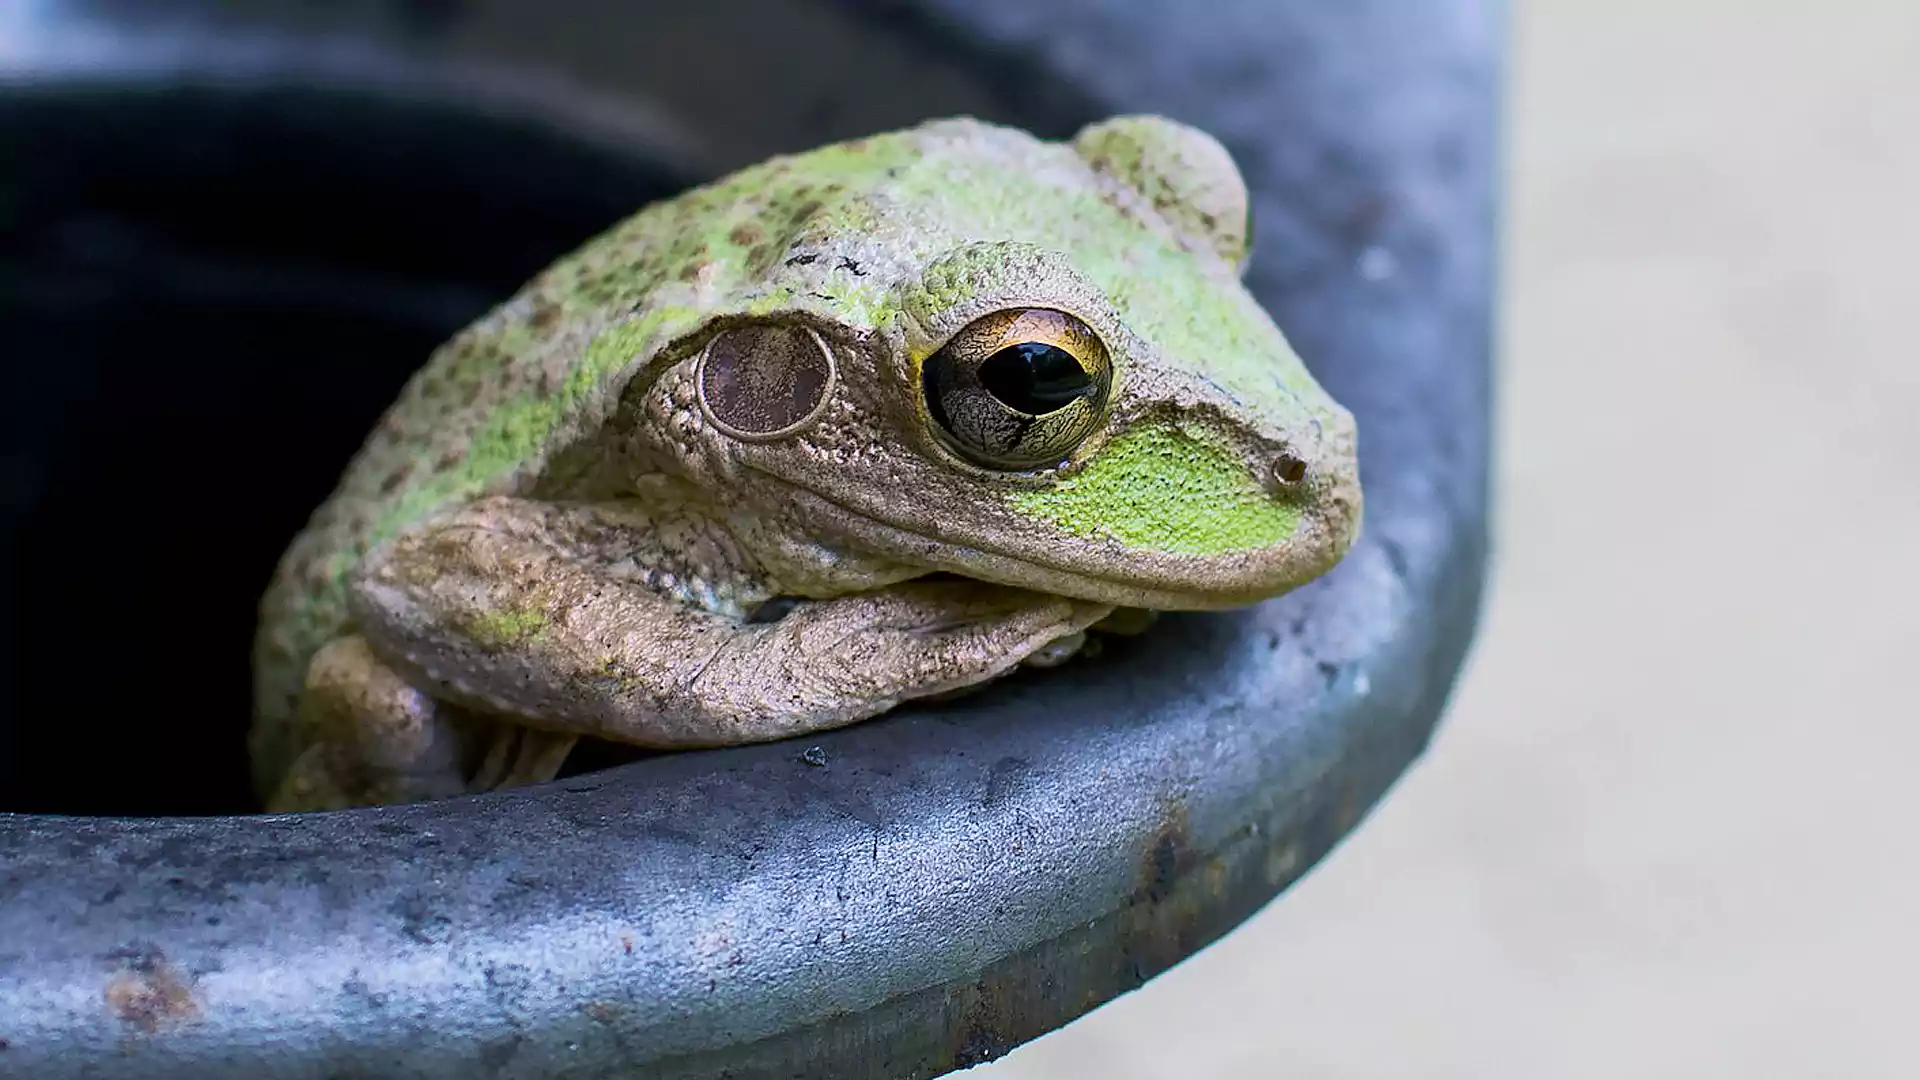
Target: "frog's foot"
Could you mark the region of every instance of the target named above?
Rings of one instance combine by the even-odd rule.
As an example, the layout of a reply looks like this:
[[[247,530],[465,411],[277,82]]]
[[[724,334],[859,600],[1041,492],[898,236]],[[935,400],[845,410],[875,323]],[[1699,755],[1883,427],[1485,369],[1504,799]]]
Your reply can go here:
[[[1021,662],[1022,666],[1041,669],[1057,667],[1082,654],[1089,644],[1087,631],[1081,631],[1052,640],[1030,653]]]
[[[1133,637],[1144,633],[1157,619],[1159,612],[1151,609],[1118,607],[1109,615],[1093,625],[1073,643],[1073,647],[1051,663],[1037,665],[1032,657],[1026,662],[1031,666],[1055,666],[1070,659],[1094,660],[1103,654],[1107,639],[1117,637]],[[1067,642],[1056,642],[1052,647],[1055,653],[1060,653]]]
[[[468,790],[476,792],[544,783],[557,775],[578,740],[576,735],[538,730],[515,723],[502,721],[494,724],[494,733],[484,758],[467,783]]]
[[[1102,653],[1102,635],[1122,637],[1136,636],[1146,631],[1158,617],[1158,611],[1139,608],[1116,608],[1108,615],[1082,631],[1056,639],[1031,653],[1022,662],[1023,666],[1033,668],[1053,668],[1075,659],[1095,659]]]
[[[413,682],[438,698],[485,714],[538,718],[538,726],[642,747],[668,749],[765,741],[854,723],[904,702],[980,684],[1005,674],[1054,641],[1072,638],[1113,611],[1111,606],[960,578],[920,578],[836,599],[798,601],[771,621],[736,619],[696,609],[580,557],[572,537],[593,526],[594,509],[494,498],[403,534],[370,556],[354,594],[357,621],[375,649]]]
[[[575,737],[528,730],[512,724],[474,721],[419,691],[375,656],[363,638],[349,635],[330,643],[314,655],[301,700],[299,722],[309,742],[266,805],[269,812],[295,812],[433,800],[494,787],[543,782],[557,773]],[[478,769],[470,771],[465,764],[483,743],[486,751]]]

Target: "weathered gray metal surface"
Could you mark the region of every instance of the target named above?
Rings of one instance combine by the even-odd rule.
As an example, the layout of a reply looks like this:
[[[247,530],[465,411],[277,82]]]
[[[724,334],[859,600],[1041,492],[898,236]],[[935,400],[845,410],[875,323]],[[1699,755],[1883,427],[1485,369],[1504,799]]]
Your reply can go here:
[[[98,819],[0,815],[0,1077],[871,1077],[920,1077],[987,1060],[1140,984],[1236,925],[1308,869],[1353,826],[1426,743],[1472,634],[1485,563],[1495,138],[1504,13],[1498,3],[1452,2],[936,0],[853,5],[908,57],[932,48],[941,79],[979,80],[979,110],[1057,130],[1086,111],[1161,110],[1208,127],[1236,151],[1258,198],[1254,284],[1323,380],[1360,415],[1368,508],[1364,541],[1332,576],[1242,615],[1176,616],[1098,662],[1021,679],[949,708],[910,711],[818,739],[825,765],[790,744],[658,758],[536,789],[432,805],[300,818]],[[472,3],[422,32],[457,38],[460,21],[503,5]],[[1023,72],[1046,92],[1021,116]],[[592,6],[543,3],[543,20]]]

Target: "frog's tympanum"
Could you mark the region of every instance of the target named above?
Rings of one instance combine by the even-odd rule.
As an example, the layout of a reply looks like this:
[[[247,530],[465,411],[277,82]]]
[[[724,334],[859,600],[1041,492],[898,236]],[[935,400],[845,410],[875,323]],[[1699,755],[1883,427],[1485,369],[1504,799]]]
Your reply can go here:
[[[271,810],[303,810],[422,800],[550,779],[581,735],[647,748],[709,747],[768,740],[849,724],[911,699],[955,693],[1028,665],[1066,660],[1092,631],[1138,629],[1146,611],[1219,609],[1271,598],[1328,570],[1354,541],[1361,510],[1353,419],[1320,388],[1240,280],[1250,244],[1249,196],[1229,154],[1208,135],[1166,119],[1133,115],[1093,124],[1064,144],[968,119],[945,120],[768,161],[639,212],[560,261],[438,350],[411,380],[283,560],[264,600],[255,656],[254,766]]]

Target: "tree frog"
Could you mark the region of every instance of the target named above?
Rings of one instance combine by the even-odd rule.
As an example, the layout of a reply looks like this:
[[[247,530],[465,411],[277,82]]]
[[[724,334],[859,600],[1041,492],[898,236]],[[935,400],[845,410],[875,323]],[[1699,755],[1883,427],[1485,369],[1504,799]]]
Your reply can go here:
[[[1320,387],[1240,280],[1252,240],[1247,188],[1228,152],[1208,134],[1165,117],[1120,115],[1058,142],[968,118],[947,119],[772,159],[642,210],[563,258],[435,352],[405,387],[280,563],[263,601],[255,651],[255,779],[273,812],[427,800],[551,779],[578,737],[663,749],[739,745],[833,728],[1072,655],[1090,630],[1138,628],[1142,611],[1226,609],[1276,596],[1329,570],[1352,545],[1362,512],[1353,417]]]

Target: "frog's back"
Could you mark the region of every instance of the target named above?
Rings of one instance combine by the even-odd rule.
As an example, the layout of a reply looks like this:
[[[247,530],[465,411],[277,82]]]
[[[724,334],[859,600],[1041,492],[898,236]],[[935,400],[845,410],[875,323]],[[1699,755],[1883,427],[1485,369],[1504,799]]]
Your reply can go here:
[[[553,467],[602,428],[639,360],[698,325],[707,309],[780,251],[779,220],[802,221],[837,191],[914,158],[918,145],[911,130],[766,162],[641,211],[546,270],[509,300],[439,348],[407,385],[348,466],[335,490],[286,552],[264,597],[254,653],[256,781],[270,783],[292,755],[286,732],[312,654],[347,626],[347,581],[366,551],[412,523],[450,505],[493,494],[521,494],[553,478]]]

